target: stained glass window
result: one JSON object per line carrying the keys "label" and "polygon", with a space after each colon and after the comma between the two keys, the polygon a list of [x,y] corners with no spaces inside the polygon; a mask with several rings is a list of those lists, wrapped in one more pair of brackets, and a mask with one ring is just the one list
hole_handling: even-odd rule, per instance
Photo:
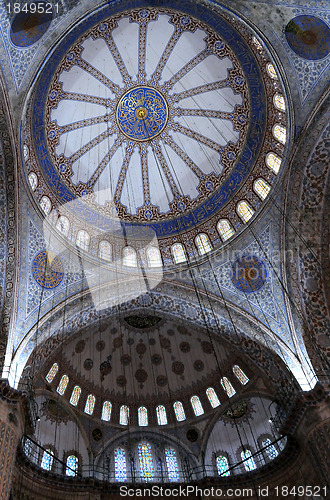
{"label": "stained glass window", "polygon": [[84,230],[79,230],[77,234],[76,241],[76,245],[80,248],[85,251],[88,251],[90,239],[90,236],[88,232]]}
{"label": "stained glass window", "polygon": [[69,377],[67,375],[63,375],[60,380],[59,384],[57,388],[57,392],[61,395],[63,395],[67,387],[69,381]]}
{"label": "stained glass window", "polygon": [[285,101],[283,95],[276,93],[273,98],[273,100],[275,107],[279,110],[284,112],[286,109]]}
{"label": "stained glass window", "polygon": [[73,390],[69,401],[73,406],[77,406],[81,393],[81,388],[77,385],[76,385]]}
{"label": "stained glass window", "polygon": [[126,482],[127,478],[126,462],[126,458],[125,449],[120,447],[120,448],[115,449],[114,455],[115,461],[115,481],[118,482]]}
{"label": "stained glass window", "polygon": [[201,255],[203,255],[211,251],[212,249],[212,247],[209,238],[206,234],[202,233],[201,233],[195,238],[195,242],[199,253]]}
{"label": "stained glass window", "polygon": [[120,409],[120,414],[119,423],[122,425],[128,425],[129,415],[129,409],[126,405],[122,405]]}
{"label": "stained glass window", "polygon": [[50,449],[46,449],[43,454],[41,462],[41,468],[43,468],[45,470],[50,471],[52,467],[53,462],[54,452]]}
{"label": "stained glass window", "polygon": [[95,396],[91,394],[89,394],[87,398],[84,411],[89,415],[92,415],[94,410],[95,402]]}
{"label": "stained glass window", "polygon": [[221,384],[228,397],[231,397],[235,395],[236,393],[236,392],[232,385],[228,379],[228,378],[225,377],[221,379]]}
{"label": "stained glass window", "polygon": [[25,438],[24,448],[24,452],[28,457],[31,453],[32,449],[32,443],[30,439],[29,438]]}
{"label": "stained glass window", "polygon": [[148,247],[147,254],[148,266],[151,267],[161,267],[162,265],[162,261],[159,249],[154,247],[150,247],[149,249]]}
{"label": "stained glass window", "polygon": [[276,174],[278,173],[281,165],[281,158],[274,153],[272,152],[271,152],[267,154],[266,159],[266,165]]}
{"label": "stained glass window", "polygon": [[254,190],[261,199],[263,200],[267,197],[269,193],[271,188],[269,184],[263,179],[262,178],[258,178],[258,179],[254,181],[253,188]]}
{"label": "stained glass window", "polygon": [[133,248],[128,246],[123,249],[123,265],[130,267],[137,267],[137,257],[136,252]]}
{"label": "stained glass window", "polygon": [[194,395],[190,399],[193,410],[196,416],[199,416],[205,413],[204,412],[202,405],[198,396]]}
{"label": "stained glass window", "polygon": [[278,77],[277,73],[275,69],[275,68],[272,63],[267,63],[266,68],[269,75],[272,79],[277,79]]}
{"label": "stained glass window", "polygon": [[175,263],[182,263],[187,261],[187,259],[183,245],[179,243],[177,243],[172,246],[172,253],[174,260]]}
{"label": "stained glass window", "polygon": [[50,213],[51,209],[51,203],[50,199],[46,196],[43,196],[40,201],[40,206],[44,213],[47,215]]}
{"label": "stained glass window", "polygon": [[37,175],[33,172],[31,172],[28,177],[28,178],[32,191],[35,191],[38,185],[38,180]]}
{"label": "stained glass window", "polygon": [[25,161],[28,160],[29,156],[29,149],[27,145],[25,144],[24,143],[23,150],[23,156]]}
{"label": "stained glass window", "polygon": [[53,380],[58,371],[58,364],[56,363],[54,363],[48,373],[45,378],[46,378],[47,382],[51,383]]}
{"label": "stained glass window", "polygon": [[111,415],[112,405],[109,401],[105,401],[103,404],[101,419],[105,421],[110,421]]}
{"label": "stained glass window", "polygon": [[246,385],[249,381],[249,379],[243,371],[238,365],[234,365],[233,368],[233,372],[242,385]]}
{"label": "stained glass window", "polygon": [[278,140],[280,143],[285,144],[286,140],[286,129],[284,126],[277,124],[273,126],[273,134],[276,140]]}
{"label": "stained glass window", "polygon": [[220,402],[214,388],[211,387],[206,390],[206,394],[213,409],[219,406],[220,404]]}
{"label": "stained glass window", "polygon": [[241,456],[242,460],[246,460],[244,462],[244,466],[246,470],[247,471],[251,471],[256,469],[257,468],[254,460],[252,456],[252,454],[250,450],[246,450],[241,452]]}
{"label": "stained glass window", "polygon": [[168,478],[170,482],[175,482],[180,480],[178,465],[176,453],[174,449],[170,447],[166,448],[165,449],[165,455],[168,474]]}
{"label": "stained glass window", "polygon": [[237,212],[244,222],[248,222],[250,220],[254,213],[254,211],[250,205],[245,201],[240,201],[237,205]]}
{"label": "stained glass window", "polygon": [[235,233],[234,229],[233,229],[228,220],[224,219],[223,219],[219,221],[217,225],[217,229],[223,241],[225,241],[234,235]]}
{"label": "stained glass window", "polygon": [[229,467],[227,458],[224,456],[219,456],[216,458],[216,462],[218,473],[219,475],[224,476],[228,476],[230,475],[230,471],[228,470],[228,466]]}
{"label": "stained glass window", "polygon": [[66,235],[68,234],[70,225],[68,218],[64,216],[60,216],[57,221],[56,225],[56,229],[63,234]]}
{"label": "stained glass window", "polygon": [[271,440],[268,438],[267,438],[262,441],[262,447],[267,447],[265,450],[269,458],[270,459],[272,460],[277,457],[279,453],[278,452],[275,446],[271,444]]}
{"label": "stained glass window", "polygon": [[253,44],[260,50],[262,50],[262,46],[258,39],[254,36],[253,35],[252,40]]}
{"label": "stained glass window", "polygon": [[110,262],[112,259],[112,249],[111,245],[108,241],[104,240],[102,240],[99,244],[99,257],[104,260]]}
{"label": "stained glass window", "polygon": [[173,406],[177,421],[184,421],[186,418],[183,406],[181,402],[180,401],[176,401],[173,405]]}
{"label": "stained glass window", "polygon": [[151,447],[149,443],[143,442],[144,443],[139,443],[138,447],[138,451],[140,467],[141,479],[146,480],[144,481],[149,481],[153,480],[154,472],[153,464]]}
{"label": "stained glass window", "polygon": [[166,425],[168,421],[167,420],[166,410],[164,406],[163,405],[159,405],[156,409],[157,419],[158,425]]}
{"label": "stained glass window", "polygon": [[66,464],[66,475],[69,476],[76,476],[78,471],[78,457],[74,455],[70,455],[67,457]]}
{"label": "stained glass window", "polygon": [[139,426],[148,426],[148,415],[147,408],[143,407],[139,407],[138,410],[138,422]]}

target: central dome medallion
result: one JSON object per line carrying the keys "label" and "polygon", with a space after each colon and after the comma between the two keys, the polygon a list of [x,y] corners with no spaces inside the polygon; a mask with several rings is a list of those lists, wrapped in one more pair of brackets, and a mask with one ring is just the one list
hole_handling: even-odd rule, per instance
{"label": "central dome medallion", "polygon": [[166,101],[159,91],[148,87],[137,87],[130,90],[124,94],[117,105],[116,116],[119,128],[127,138],[139,141],[144,141],[152,139],[161,133],[166,125],[168,117],[168,109]]}

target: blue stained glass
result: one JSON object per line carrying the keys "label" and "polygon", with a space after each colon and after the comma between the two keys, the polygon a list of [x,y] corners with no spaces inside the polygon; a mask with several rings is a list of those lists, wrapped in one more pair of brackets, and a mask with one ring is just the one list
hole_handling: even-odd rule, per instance
{"label": "blue stained glass", "polygon": [[278,456],[278,452],[274,445],[271,444],[271,440],[268,438],[267,438],[261,442],[263,447],[267,447],[266,450],[265,450],[269,458],[270,459],[272,460]]}
{"label": "blue stained glass", "polygon": [[219,456],[216,458],[216,462],[218,473],[219,475],[224,476],[228,476],[230,475],[230,471],[228,469],[228,461],[226,457],[224,456]]}
{"label": "blue stained glass", "polygon": [[126,458],[125,449],[123,448],[117,448],[114,453],[115,461],[115,481],[118,482],[126,482],[127,478],[126,462]]}
{"label": "blue stained glass", "polygon": [[46,451],[44,451],[41,463],[41,468],[43,468],[45,470],[50,471],[52,467],[53,461],[53,451],[50,449],[46,449]]}
{"label": "blue stained glass", "polygon": [[256,469],[257,468],[254,460],[252,456],[251,450],[241,451],[241,456],[242,460],[246,460],[244,462],[244,466],[246,470],[247,471],[251,471]]}
{"label": "blue stained glass", "polygon": [[175,482],[180,480],[179,472],[178,468],[178,464],[175,450],[172,448],[166,448],[165,451],[165,455],[168,474],[169,481],[171,482]]}
{"label": "blue stained glass", "polygon": [[78,467],[78,457],[75,456],[75,455],[71,455],[67,457],[66,464],[66,475],[69,476],[75,476],[77,475]]}
{"label": "blue stained glass", "polygon": [[151,447],[149,443],[139,443],[138,448],[139,459],[140,467],[141,478],[145,481],[152,481],[154,477],[154,471],[153,464]]}

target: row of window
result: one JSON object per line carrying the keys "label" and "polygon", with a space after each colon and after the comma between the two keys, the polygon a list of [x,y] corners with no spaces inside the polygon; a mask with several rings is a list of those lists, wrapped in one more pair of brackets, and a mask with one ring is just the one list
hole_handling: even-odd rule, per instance
{"label": "row of window", "polygon": [[[154,480],[155,472],[151,445],[147,442],[140,442],[137,447],[140,473],[141,480],[146,481],[150,481]],[[127,468],[127,459],[125,447],[117,447],[114,451],[114,470],[116,482],[126,482],[128,473]],[[175,449],[171,447],[166,447],[164,451],[167,473],[169,482],[176,482],[180,480],[179,470],[177,456]],[[79,460],[77,456],[72,454],[67,457],[65,473],[68,476],[76,476],[78,472]],[[43,453],[40,465],[44,470],[51,471],[53,466],[54,456],[54,450],[47,448]],[[25,444],[25,453],[29,456],[31,443],[28,439]]]}
{"label": "row of window", "polygon": [[[257,466],[253,457],[251,450],[246,449],[241,452],[240,457],[243,463],[244,467],[247,472],[254,470],[258,467]],[[230,468],[229,462],[227,457],[223,455],[216,456],[216,461],[217,471],[219,475],[224,476],[229,476],[230,472],[229,468]],[[270,438],[264,438],[261,442],[262,448],[264,448],[267,456],[270,461],[277,457],[279,453],[276,447],[272,443]]]}
{"label": "row of window", "polygon": [[[236,209],[237,213],[244,223],[248,222],[254,214],[254,210],[246,200],[242,200],[237,203]],[[235,234],[235,230],[227,219],[221,219],[217,225],[217,229],[223,241],[227,240]],[[271,187],[263,178],[257,178],[253,184],[253,189],[262,201],[267,197],[270,191]],[[205,234],[201,234],[196,237],[195,242],[199,254],[203,255],[212,250],[212,246],[208,236]],[[149,267],[158,267],[162,266],[162,261],[159,249],[155,247],[150,247],[147,251],[147,259]],[[123,249],[123,265],[130,267],[137,267],[137,256],[136,252],[133,248],[128,246]],[[103,260],[108,262],[112,261],[112,246],[108,241],[103,240],[99,243],[98,252],[98,256]],[[75,244],[84,251],[88,251],[90,244],[90,234],[85,230],[80,230],[77,232]],[[266,157],[266,165],[277,175],[281,164],[281,158],[273,152],[269,152]],[[186,254],[182,244],[178,243],[172,246],[172,255],[175,263],[181,263],[187,260]],[[65,236],[68,236],[70,228],[69,218],[61,214],[56,223],[56,229]],[[273,130],[274,135],[281,143],[285,144],[286,136],[286,129],[281,125],[276,124]],[[40,203],[40,207],[47,216],[51,210],[51,200],[46,196],[42,196]],[[36,173],[32,172],[29,175],[29,180],[32,190],[35,190],[38,184]]]}
{"label": "row of window", "polygon": [[[190,402],[192,406],[195,416],[200,416],[204,414],[204,410],[199,397],[195,395],[190,398]],[[156,413],[158,425],[165,425],[168,423],[166,409],[163,405],[156,406]],[[214,388],[210,387],[205,391],[212,408],[216,408],[221,404]],[[178,422],[184,421],[186,417],[183,405],[180,401],[176,401],[173,405],[174,412]],[[242,385],[246,385],[250,380],[238,365],[233,365],[233,373]],[[148,409],[142,406],[138,410],[138,426],[148,426]],[[221,385],[228,397],[234,396],[236,391],[227,377],[221,378]],[[112,405],[110,401],[104,401],[102,409],[101,419],[108,422],[111,418]],[[129,407],[123,404],[120,408],[119,424],[124,425],[128,425],[129,421]],[[89,394],[87,397],[84,411],[89,415],[93,414],[96,400],[94,394]],[[69,402],[72,406],[77,406],[81,395],[81,389],[79,385],[74,386]],[[63,396],[69,383],[69,378],[65,373],[61,378],[56,391]],[[58,363],[54,363],[45,378],[50,383],[52,382],[59,369]]]}

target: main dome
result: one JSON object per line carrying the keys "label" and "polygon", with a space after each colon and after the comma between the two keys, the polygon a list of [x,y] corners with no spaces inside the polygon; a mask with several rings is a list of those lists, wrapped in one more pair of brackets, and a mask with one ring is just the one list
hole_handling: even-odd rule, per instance
{"label": "main dome", "polygon": [[[283,146],[279,143],[273,148],[267,136],[277,122],[286,122],[285,117],[277,117],[275,112],[267,113],[267,92],[276,90],[277,83],[265,82],[267,72],[259,65],[264,56],[256,44],[251,51],[251,36],[228,16],[210,10],[194,2],[186,2],[178,12],[164,2],[161,8],[145,6],[131,10],[129,2],[120,2],[102,9],[78,23],[59,44],[47,62],[35,89],[33,101],[28,113],[31,118],[25,130],[25,142],[29,157],[28,171],[39,171],[39,185],[52,202],[52,207],[60,206],[77,216],[83,226],[97,224],[102,231],[110,231],[114,219],[129,225],[147,224],[158,238],[174,238],[178,233],[193,230],[203,224],[210,227],[215,214],[234,219],[232,205],[238,192],[246,199],[255,198],[254,209],[260,205],[248,181],[254,180],[259,173],[271,185],[275,176],[265,165],[265,157],[272,149],[283,154]],[[237,217],[231,224],[236,229],[242,224]]]}

